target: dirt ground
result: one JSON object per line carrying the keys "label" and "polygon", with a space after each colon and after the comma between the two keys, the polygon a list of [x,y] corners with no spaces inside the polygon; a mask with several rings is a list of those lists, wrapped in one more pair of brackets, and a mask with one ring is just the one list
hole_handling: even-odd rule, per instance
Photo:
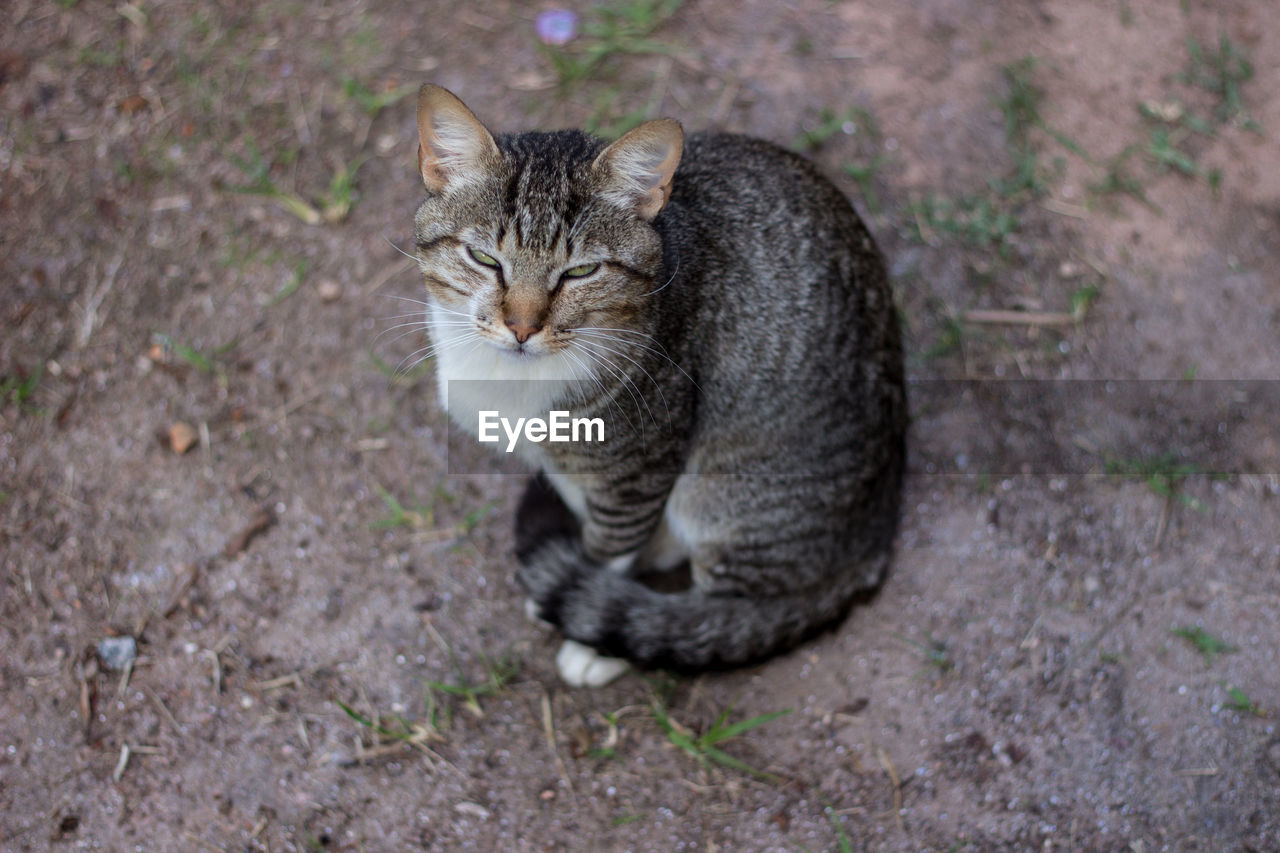
{"label": "dirt ground", "polygon": [[[1270,0],[936,0],[761,3],[632,1],[605,12],[575,3],[585,31],[558,51],[539,45],[535,6],[512,3],[7,1],[0,44],[0,849],[205,850],[1280,850],[1280,445],[1275,424],[1280,358],[1280,37]],[[450,458],[429,364],[396,368],[427,341],[404,321],[422,292],[404,256],[419,195],[412,90],[427,80],[453,88],[496,130],[587,125],[609,134],[648,114],[755,134],[806,150],[856,199],[890,262],[906,331],[915,423],[896,567],[880,594],[831,634],[756,669],[692,679],[631,675],[602,690],[568,690],[553,671],[554,637],[525,620],[514,581],[510,519],[523,480],[490,460]],[[99,654],[104,638],[135,638],[137,658],[122,672]],[[790,711],[717,742],[728,722]]]}

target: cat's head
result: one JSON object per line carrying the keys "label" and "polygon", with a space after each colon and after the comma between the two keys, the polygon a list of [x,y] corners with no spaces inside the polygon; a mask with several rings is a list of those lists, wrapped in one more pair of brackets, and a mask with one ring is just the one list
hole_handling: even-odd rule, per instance
{"label": "cat's head", "polygon": [[474,323],[473,331],[486,342],[520,357],[549,355],[571,347],[580,330],[629,329],[639,321],[647,298],[660,285],[661,243],[651,223],[667,203],[684,142],[680,124],[667,118],[644,123],[610,145],[580,132],[530,133],[495,137],[456,96],[441,87],[424,85],[418,99],[419,165],[428,196],[415,215],[416,254],[432,302],[458,324]]}

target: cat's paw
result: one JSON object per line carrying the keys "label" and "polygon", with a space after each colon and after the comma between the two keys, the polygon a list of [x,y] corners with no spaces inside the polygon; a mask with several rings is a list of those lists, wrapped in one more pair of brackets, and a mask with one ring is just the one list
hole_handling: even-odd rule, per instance
{"label": "cat's paw", "polygon": [[634,565],[639,552],[634,551],[632,552],[611,558],[606,563],[606,567],[611,571],[624,574],[629,572]]}
{"label": "cat's paw", "polygon": [[556,665],[562,679],[572,687],[599,687],[608,684],[629,669],[629,664],[621,659],[603,656],[590,647],[572,640],[565,640],[556,656]]}
{"label": "cat's paw", "polygon": [[553,623],[543,617],[541,608],[535,600],[527,597],[524,601],[524,609],[526,617],[531,621],[539,624],[543,626],[553,626]]}

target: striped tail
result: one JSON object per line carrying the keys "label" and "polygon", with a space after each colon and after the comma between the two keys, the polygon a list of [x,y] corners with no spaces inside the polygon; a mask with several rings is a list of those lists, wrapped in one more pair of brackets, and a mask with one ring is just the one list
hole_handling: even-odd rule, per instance
{"label": "striped tail", "polygon": [[539,617],[559,627],[564,635],[609,656],[623,658],[644,666],[686,671],[729,668],[757,661],[791,648],[841,620],[855,600],[868,594],[868,579],[881,579],[889,561],[887,549],[869,558],[870,563],[831,579],[824,586],[763,598],[707,594],[696,588],[673,594],[659,593],[631,577],[602,567],[587,558],[576,539],[558,536],[524,549],[518,580],[537,607]]}

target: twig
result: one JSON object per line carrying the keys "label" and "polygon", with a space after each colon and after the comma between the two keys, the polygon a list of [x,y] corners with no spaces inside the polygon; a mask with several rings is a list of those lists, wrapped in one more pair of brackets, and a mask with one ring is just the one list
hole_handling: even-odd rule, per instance
{"label": "twig", "polygon": [[1042,202],[1042,207],[1051,212],[1068,217],[1084,220],[1088,220],[1088,212],[1087,208],[1058,201],[1051,199],[1047,199]]}
{"label": "twig", "polygon": [[740,88],[739,84],[736,79],[731,79],[723,88],[712,111],[710,118],[711,124],[718,125],[724,122],[736,101]]}
{"label": "twig", "polygon": [[289,415],[312,402],[324,394],[324,389],[318,389],[279,407],[274,413],[268,413],[263,420],[250,424],[243,429],[243,434],[248,434],[264,425],[283,425],[287,420]]}
{"label": "twig", "polygon": [[118,700],[122,700],[127,690],[131,676],[134,661],[128,661],[125,665],[121,674],[121,677],[117,687],[116,696]]}
{"label": "twig", "polygon": [[354,757],[341,759],[336,762],[337,766],[345,768],[362,765],[373,759],[402,752],[407,748],[414,748],[426,755],[430,762],[439,762],[451,767],[445,760],[422,742],[423,738],[416,735],[406,739],[398,739],[367,747],[357,739],[357,753]]}
{"label": "twig", "polygon": [[300,739],[305,749],[311,751],[311,746],[309,736],[307,732],[305,720],[300,715],[296,715],[296,721]]}
{"label": "twig", "polygon": [[260,691],[264,691],[271,690],[286,686],[302,686],[300,671],[296,671],[290,674],[265,681],[249,683],[249,689]]}
{"label": "twig", "polygon": [[106,297],[114,287],[117,275],[125,257],[125,251],[122,249],[109,264],[103,280],[87,294],[82,317],[76,340],[77,349],[83,349],[88,343],[98,318],[98,310]]}
{"label": "twig", "polygon": [[180,566],[171,591],[166,601],[158,611],[161,617],[167,619],[175,612],[188,591],[194,584],[199,574],[199,566],[195,563],[185,563]]}
{"label": "twig", "polygon": [[246,526],[238,534],[228,541],[223,551],[223,556],[229,559],[233,559],[245,551],[253,539],[270,529],[276,523],[276,515],[270,507],[262,506]]}
{"label": "twig", "polygon": [[571,797],[576,802],[576,794],[563,762],[556,747],[553,717],[549,694],[543,689],[541,700],[542,718],[544,735],[546,739],[548,747],[552,754],[559,775]]}
{"label": "twig", "polygon": [[215,696],[220,696],[222,692],[222,672],[218,653],[210,649],[206,649],[201,653],[212,661],[212,674],[213,688]]}
{"label": "twig", "polygon": [[215,851],[219,851],[219,853],[226,853],[226,848],[204,840],[189,832],[184,831],[183,836],[186,839],[205,849]]}
{"label": "twig", "polygon": [[1049,312],[1035,312],[999,309],[975,309],[963,313],[962,321],[977,324],[993,324],[1042,326],[1070,326],[1076,323],[1077,319],[1073,314]]}
{"label": "twig", "polygon": [[1167,495],[1163,504],[1153,545],[1153,550],[1158,551],[1161,545],[1167,526],[1172,509],[1173,493]]}
{"label": "twig", "polygon": [[203,420],[199,424],[198,431],[198,435],[203,457],[207,466],[211,467],[213,459],[211,443],[211,437],[209,427],[207,421]]}
{"label": "twig", "polygon": [[186,732],[162,701],[157,693],[148,686],[145,690],[163,716],[180,737],[186,738]]}
{"label": "twig", "polygon": [[87,741],[92,721],[92,694],[88,678],[87,679],[81,672],[79,692],[79,706],[82,719],[82,724],[83,732]]}
{"label": "twig", "polygon": [[902,785],[897,771],[893,763],[883,748],[877,748],[877,757],[880,764],[889,776],[892,786],[892,793],[894,812],[900,829],[906,833],[905,822],[902,816],[903,800],[901,789]]}
{"label": "twig", "polygon": [[932,246],[936,244],[936,239],[933,232],[924,221],[920,213],[920,206],[917,204],[912,204],[912,210],[914,219],[921,237],[922,242],[927,245]]}
{"label": "twig", "polygon": [[122,777],[128,765],[130,756],[130,746],[126,743],[121,746],[120,755],[112,774],[112,781],[118,783]]}

